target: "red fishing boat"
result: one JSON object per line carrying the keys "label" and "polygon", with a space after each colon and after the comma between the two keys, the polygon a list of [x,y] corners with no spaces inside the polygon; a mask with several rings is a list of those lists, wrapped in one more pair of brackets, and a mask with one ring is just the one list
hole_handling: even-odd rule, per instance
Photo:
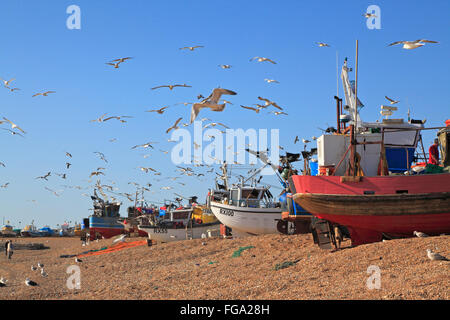
{"label": "red fishing boat", "polygon": [[[361,121],[358,110],[361,104],[357,97],[355,88],[348,79],[347,60],[342,69],[342,77],[347,105],[342,109],[342,100],[337,97],[337,130],[332,134],[320,136],[317,140],[319,175],[296,175],[290,177],[289,182],[295,202],[316,217],[328,221],[331,226],[344,226],[348,229],[353,246],[382,240],[383,236],[390,237],[412,237],[414,231],[421,231],[433,236],[450,232],[450,174],[448,170],[450,163],[450,126],[424,129],[422,120],[408,120],[407,124],[401,119],[385,119],[381,122],[367,123]],[[414,153],[421,138],[420,131],[429,129],[440,129],[438,133],[443,160],[440,166],[428,165],[418,170],[413,170],[413,163],[417,158]],[[395,108],[382,106],[383,115],[391,115]],[[348,129],[341,119],[350,119]],[[343,115],[343,109],[351,113]]]}

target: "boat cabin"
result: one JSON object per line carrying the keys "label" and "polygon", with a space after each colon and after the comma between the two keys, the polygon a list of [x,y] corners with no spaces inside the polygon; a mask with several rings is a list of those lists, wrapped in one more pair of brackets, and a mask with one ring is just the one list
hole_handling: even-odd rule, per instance
{"label": "boat cabin", "polygon": [[270,192],[266,187],[235,186],[232,186],[229,191],[230,198],[228,204],[231,205],[240,207],[263,208],[270,208],[276,206],[273,199],[273,196]]}

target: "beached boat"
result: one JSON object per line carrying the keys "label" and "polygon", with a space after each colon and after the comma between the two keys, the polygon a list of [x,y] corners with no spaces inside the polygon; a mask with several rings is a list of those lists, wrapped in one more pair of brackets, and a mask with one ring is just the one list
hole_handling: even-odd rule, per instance
{"label": "beached boat", "polygon": [[205,206],[195,205],[194,206],[185,208],[180,208],[169,210],[164,214],[163,218],[152,221],[152,223],[148,225],[139,225],[138,228],[148,234],[149,239],[159,242],[169,242],[182,240],[197,239],[204,237],[218,236],[219,232],[220,223],[211,212],[210,214]]}
{"label": "beached boat", "polygon": [[[433,236],[450,232],[450,174],[443,172],[443,167],[433,166],[421,171],[411,169],[416,149],[420,138],[420,131],[425,129],[422,121],[409,121],[404,124],[402,119],[383,119],[383,122],[367,123],[361,121],[356,106],[356,97],[348,79],[348,69],[345,62],[342,71],[346,100],[352,121],[349,130],[344,131],[338,117],[338,131],[332,135],[323,135],[317,140],[318,160],[321,175],[294,175],[289,178],[290,187],[293,193],[293,199],[306,210],[320,219],[324,219],[334,225],[341,225],[347,227],[353,246],[382,240],[383,236],[390,237],[412,237],[414,231],[421,231]],[[449,158],[450,128],[440,128],[439,135],[444,157]],[[338,113],[342,112],[342,108],[337,107]],[[434,171],[442,173],[427,174]]]}
{"label": "beached boat", "polygon": [[281,217],[282,209],[280,204],[273,201],[273,197],[270,192],[266,187],[255,187],[239,185],[229,188],[229,198],[225,197],[222,201],[215,200],[214,191],[210,191],[210,199],[209,204],[212,212],[222,224],[232,229],[232,232],[237,232],[252,235],[278,233],[277,224]]}
{"label": "beached boat", "polygon": [[2,227],[0,231],[1,236],[6,237],[15,237],[17,235],[15,231],[14,231],[12,226],[7,224],[3,226]]}
{"label": "beached boat", "polygon": [[89,230],[90,240],[105,238],[106,239],[125,233],[125,230],[123,225],[118,222],[124,219],[120,217],[120,213],[119,213],[121,202],[115,202],[111,203],[102,199],[98,197],[94,190],[94,196],[91,196],[91,198],[94,202],[94,212],[89,218]]}
{"label": "beached boat", "polygon": [[54,231],[48,226],[46,226],[42,228],[38,230],[38,231],[40,235],[40,236],[45,237],[50,237],[54,235]]}
{"label": "beached boat", "polygon": [[20,235],[23,237],[37,237],[41,236],[41,235],[37,229],[32,223],[31,225],[27,225],[21,230]]}

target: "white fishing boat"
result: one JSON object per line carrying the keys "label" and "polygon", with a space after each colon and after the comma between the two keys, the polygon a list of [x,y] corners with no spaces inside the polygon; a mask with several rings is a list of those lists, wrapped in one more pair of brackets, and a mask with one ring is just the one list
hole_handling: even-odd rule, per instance
{"label": "white fishing boat", "polygon": [[169,211],[165,214],[164,218],[152,221],[147,225],[139,225],[138,228],[148,234],[149,239],[154,240],[157,242],[168,242],[193,239],[198,239],[207,237],[218,236],[220,227],[220,223],[211,212],[210,214],[205,207],[199,205],[188,208],[181,208]]}
{"label": "white fishing boat", "polygon": [[220,201],[214,196],[214,191],[210,191],[210,199],[209,204],[212,212],[222,224],[232,229],[233,235],[236,236],[236,233],[253,235],[278,233],[277,224],[281,217],[282,209],[280,203],[275,202],[268,188],[263,186],[257,187],[239,185],[229,188],[229,197],[224,197]]}

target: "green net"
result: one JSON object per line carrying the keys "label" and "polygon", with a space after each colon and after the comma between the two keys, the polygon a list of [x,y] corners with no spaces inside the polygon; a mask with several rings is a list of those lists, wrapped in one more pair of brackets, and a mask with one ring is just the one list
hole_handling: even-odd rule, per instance
{"label": "green net", "polygon": [[248,249],[255,248],[254,246],[247,246],[245,247],[241,247],[233,253],[232,257],[239,257],[241,255],[242,251],[244,251]]}

